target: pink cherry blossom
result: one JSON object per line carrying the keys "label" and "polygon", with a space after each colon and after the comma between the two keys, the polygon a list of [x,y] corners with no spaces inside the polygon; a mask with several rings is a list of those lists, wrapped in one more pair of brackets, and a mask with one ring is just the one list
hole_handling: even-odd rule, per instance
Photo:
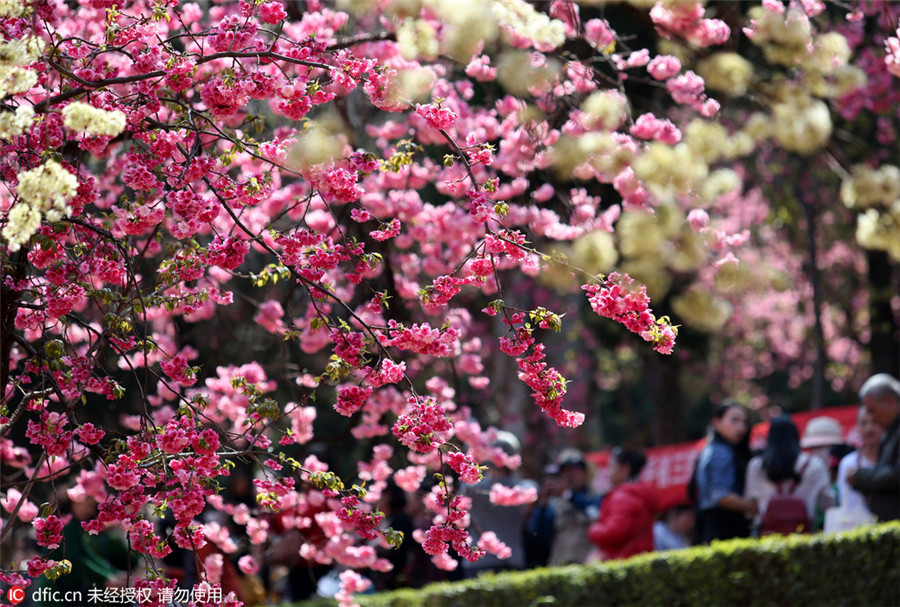
{"label": "pink cherry blossom", "polygon": [[490,493],[490,503],[502,506],[515,506],[532,503],[538,499],[537,489],[533,487],[514,486],[510,487],[499,483],[495,483],[491,486]]}
{"label": "pink cherry blossom", "polygon": [[39,512],[37,505],[26,499],[23,499],[21,492],[14,488],[10,488],[4,498],[0,498],[0,504],[6,512],[11,514],[18,507],[17,517],[21,520],[27,523],[32,522]]}
{"label": "pink cherry blossom", "polygon": [[270,24],[275,24],[285,19],[287,14],[282,3],[277,0],[266,2],[259,5],[259,9],[260,19],[264,22]]}
{"label": "pink cherry blossom", "polygon": [[105,430],[98,428],[92,423],[88,422],[79,427],[75,432],[75,434],[81,442],[91,445],[99,443],[105,435]]}
{"label": "pink cherry blossom", "polygon": [[681,69],[681,63],[676,57],[669,55],[660,55],[653,58],[649,63],[647,67],[648,71],[653,78],[657,80],[666,80],[678,73]]}
{"label": "pink cherry blossom", "polygon": [[442,107],[438,104],[429,104],[424,106],[420,105],[416,105],[416,113],[423,117],[432,128],[439,130],[449,129],[458,117],[453,111],[446,107]]}
{"label": "pink cherry blossom", "polygon": [[258,312],[254,318],[255,322],[271,333],[283,333],[285,326],[283,321],[284,311],[280,303],[274,300],[269,300],[260,304]]}
{"label": "pink cherry blossom", "polygon": [[62,540],[62,533],[64,522],[61,518],[55,515],[51,515],[46,517],[40,517],[36,518],[31,522],[36,534],[37,544],[51,550],[58,548]]}
{"label": "pink cherry blossom", "polygon": [[501,541],[493,531],[487,531],[482,534],[477,544],[487,552],[495,555],[501,559],[508,559],[512,554],[511,548]]}
{"label": "pink cherry blossom", "polygon": [[244,573],[248,575],[255,575],[259,570],[259,566],[255,559],[250,555],[243,555],[238,561],[238,565],[240,570]]}
{"label": "pink cherry blossom", "polygon": [[477,484],[482,478],[482,474],[478,467],[470,455],[459,452],[451,452],[446,455],[447,464],[458,474],[461,481],[468,484]]}
{"label": "pink cherry blossom", "polygon": [[709,216],[703,209],[692,209],[689,213],[687,218],[688,222],[693,230],[699,231],[707,226],[709,222]]}

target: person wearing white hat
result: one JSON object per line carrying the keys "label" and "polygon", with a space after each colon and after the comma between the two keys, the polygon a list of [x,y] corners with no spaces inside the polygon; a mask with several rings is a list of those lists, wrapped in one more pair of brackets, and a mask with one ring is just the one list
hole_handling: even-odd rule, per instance
{"label": "person wearing white hat", "polygon": [[827,463],[829,450],[832,446],[844,443],[841,425],[836,419],[826,416],[820,416],[811,419],[807,424],[801,439],[801,448],[807,452],[819,456]]}

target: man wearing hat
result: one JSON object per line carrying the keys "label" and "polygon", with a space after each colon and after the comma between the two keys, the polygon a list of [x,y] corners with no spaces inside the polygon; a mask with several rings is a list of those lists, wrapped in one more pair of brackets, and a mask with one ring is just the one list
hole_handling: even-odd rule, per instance
{"label": "man wearing hat", "polygon": [[599,514],[600,497],[592,492],[590,485],[592,470],[580,451],[571,449],[563,451],[557,460],[564,491],[552,501],[555,533],[548,565],[553,566],[572,564],[581,564],[585,562],[592,547],[587,535],[588,528],[597,518]]}
{"label": "man wearing hat", "polygon": [[869,508],[881,521],[900,519],[900,432],[900,381],[884,372],[872,376],[864,383],[859,394],[862,403],[872,415],[877,423],[886,430],[879,447],[878,459],[874,468],[859,469],[849,474],[847,480],[850,485],[867,497]]}
{"label": "man wearing hat", "polygon": [[461,569],[465,577],[472,578],[486,571],[519,570],[526,567],[524,542],[527,505],[506,506],[491,504],[490,493],[494,484],[525,489],[533,488],[537,494],[537,482],[520,477],[514,469],[520,463],[521,445],[519,439],[511,432],[500,430],[491,444],[493,451],[491,461],[494,465],[490,466],[478,484],[461,486],[460,493],[472,499],[469,533],[476,544],[484,532],[491,531],[510,549],[511,554],[503,559],[489,553],[475,563],[461,558]]}

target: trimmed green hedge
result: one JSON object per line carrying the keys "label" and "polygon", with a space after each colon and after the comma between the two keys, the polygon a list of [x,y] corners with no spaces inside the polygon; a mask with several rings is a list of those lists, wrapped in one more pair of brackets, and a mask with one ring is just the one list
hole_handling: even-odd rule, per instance
{"label": "trimmed green hedge", "polygon": [[554,607],[611,606],[775,606],[900,606],[900,521],[832,535],[795,535],[716,542],[712,546],[641,555],[625,561],[485,575],[461,582],[433,584],[421,589],[408,589],[356,597],[362,607],[524,607],[545,605]]}

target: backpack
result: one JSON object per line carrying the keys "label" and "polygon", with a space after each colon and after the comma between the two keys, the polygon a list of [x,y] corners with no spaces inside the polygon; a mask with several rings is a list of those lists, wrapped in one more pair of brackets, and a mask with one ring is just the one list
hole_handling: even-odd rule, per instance
{"label": "backpack", "polygon": [[[803,499],[793,493],[799,481],[790,480],[776,483],[776,493],[769,502],[763,515],[759,529],[759,536],[778,534],[804,533],[810,532],[812,527],[806,505]],[[810,460],[808,458],[798,473],[801,478]]]}

